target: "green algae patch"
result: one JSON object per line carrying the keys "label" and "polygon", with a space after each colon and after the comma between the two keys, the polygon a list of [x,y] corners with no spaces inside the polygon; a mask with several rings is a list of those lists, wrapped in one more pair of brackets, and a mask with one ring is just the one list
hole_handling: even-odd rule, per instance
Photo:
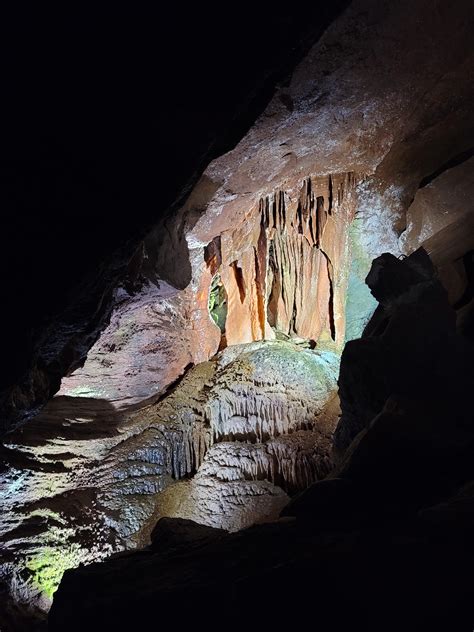
{"label": "green algae patch", "polygon": [[81,547],[77,544],[71,544],[67,547],[63,548],[52,547],[52,546],[43,548],[28,558],[26,567],[32,575],[32,581],[36,588],[51,600],[58,587],[65,571],[78,566],[80,562],[80,555]]}

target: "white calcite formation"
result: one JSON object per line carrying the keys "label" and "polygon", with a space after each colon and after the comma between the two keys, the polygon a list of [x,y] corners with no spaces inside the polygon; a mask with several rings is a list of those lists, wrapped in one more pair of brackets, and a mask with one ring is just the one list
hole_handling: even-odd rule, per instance
{"label": "white calcite formation", "polygon": [[242,439],[254,442],[260,442],[303,429],[311,429],[317,416],[333,391],[338,367],[338,357],[332,352],[317,353],[305,349],[295,353],[294,346],[278,343],[259,347],[243,353],[227,365],[225,351],[219,363],[224,367],[217,373],[215,384],[210,391],[205,413],[210,425],[214,441],[230,441]]}
{"label": "white calcite formation", "polygon": [[293,493],[326,476],[332,467],[331,439],[338,410],[334,396],[339,357],[331,352],[300,349],[289,343],[273,342],[231,347],[218,357],[216,374],[203,412],[211,431],[212,444],[195,476],[190,480],[178,482],[164,492],[158,506],[158,516],[171,516],[191,519],[201,524],[235,531],[255,523],[275,518],[288,500],[287,492]]}
{"label": "white calcite formation", "polygon": [[5,553],[0,571],[3,581],[11,587],[13,599],[26,608],[46,610],[64,569],[103,558],[113,552],[145,544],[157,519],[162,516],[190,517],[200,523],[234,531],[254,523],[276,518],[291,494],[324,477],[331,468],[331,436],[337,421],[338,409],[335,394],[339,356],[332,351],[312,350],[306,345],[280,341],[260,342],[228,348],[210,361],[203,362],[188,370],[181,380],[157,402],[127,414],[116,409],[110,402],[84,397],[58,396],[28,425],[11,436],[3,451],[9,466],[0,481],[4,510],[0,519],[0,533]]}

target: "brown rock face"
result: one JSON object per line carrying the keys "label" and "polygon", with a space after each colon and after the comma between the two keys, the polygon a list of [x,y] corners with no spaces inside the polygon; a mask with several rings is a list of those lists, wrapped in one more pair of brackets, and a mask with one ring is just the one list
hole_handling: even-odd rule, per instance
{"label": "brown rock face", "polygon": [[220,238],[221,250],[219,271],[228,296],[228,308],[226,324],[226,340],[229,345],[274,338],[276,332],[292,337],[316,340],[321,338],[341,343],[344,338],[344,308],[347,286],[347,271],[349,263],[349,249],[348,230],[355,209],[354,178],[351,174],[321,178],[307,178],[303,183],[298,196],[293,199],[288,192],[280,190],[260,200],[258,207],[248,214],[244,223],[236,229],[223,233]]}

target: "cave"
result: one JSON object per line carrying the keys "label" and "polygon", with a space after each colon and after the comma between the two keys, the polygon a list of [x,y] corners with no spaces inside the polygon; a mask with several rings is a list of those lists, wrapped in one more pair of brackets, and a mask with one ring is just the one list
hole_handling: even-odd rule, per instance
{"label": "cave", "polygon": [[225,334],[225,327],[227,315],[227,293],[225,287],[222,282],[219,274],[216,274],[212,280],[209,291],[209,301],[208,303],[210,316],[223,335]]}
{"label": "cave", "polygon": [[165,17],[152,3],[72,14],[51,9],[12,18],[7,48],[19,52],[5,78],[8,114],[3,121],[1,248],[5,322],[1,333],[0,444],[0,628],[6,632],[153,629],[159,625],[236,630],[311,625],[320,630],[469,631],[474,629],[473,533],[474,527],[474,268],[474,48],[474,4],[469,0],[340,0],[330,3],[317,0],[310,6],[234,8],[232,19],[207,7],[171,7]]}

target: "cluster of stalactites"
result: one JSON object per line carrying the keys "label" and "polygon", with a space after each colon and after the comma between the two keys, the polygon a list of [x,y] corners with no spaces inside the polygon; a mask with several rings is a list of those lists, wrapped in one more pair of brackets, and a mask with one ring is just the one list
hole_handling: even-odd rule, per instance
{"label": "cluster of stalactites", "polygon": [[258,205],[262,224],[271,238],[274,231],[285,232],[294,232],[304,236],[310,245],[320,248],[322,236],[329,216],[336,214],[351,195],[355,184],[355,175],[350,172],[339,175],[330,175],[326,177],[307,178],[303,182],[299,198],[296,205],[291,203],[285,191],[279,190],[270,195],[261,198]]}
{"label": "cluster of stalactites", "polygon": [[242,480],[253,481],[268,481],[290,493],[294,493],[325,477],[329,472],[333,465],[330,455],[329,441],[325,441],[318,432],[304,432],[293,441],[291,437],[284,436],[264,443],[233,443],[222,442],[215,445],[199,471],[199,478],[215,478],[220,481],[229,482]]}
{"label": "cluster of stalactites", "polygon": [[240,383],[219,391],[219,397],[211,397],[206,407],[206,418],[212,430],[213,442],[226,441],[244,440],[259,443],[294,431],[298,429],[310,429],[314,423],[315,411],[305,403],[290,398],[287,393],[278,388],[257,389],[254,384]]}
{"label": "cluster of stalactites", "polygon": [[322,336],[342,344],[344,336],[344,303],[349,259],[348,244],[348,228],[353,216],[355,178],[352,172],[324,177],[308,178],[303,182],[298,199],[292,200],[287,192],[279,190],[261,199],[244,223],[210,243],[205,250],[205,261],[214,273],[219,265],[220,276],[227,293],[226,341],[228,345],[273,338],[280,333],[287,336],[317,341]]}

